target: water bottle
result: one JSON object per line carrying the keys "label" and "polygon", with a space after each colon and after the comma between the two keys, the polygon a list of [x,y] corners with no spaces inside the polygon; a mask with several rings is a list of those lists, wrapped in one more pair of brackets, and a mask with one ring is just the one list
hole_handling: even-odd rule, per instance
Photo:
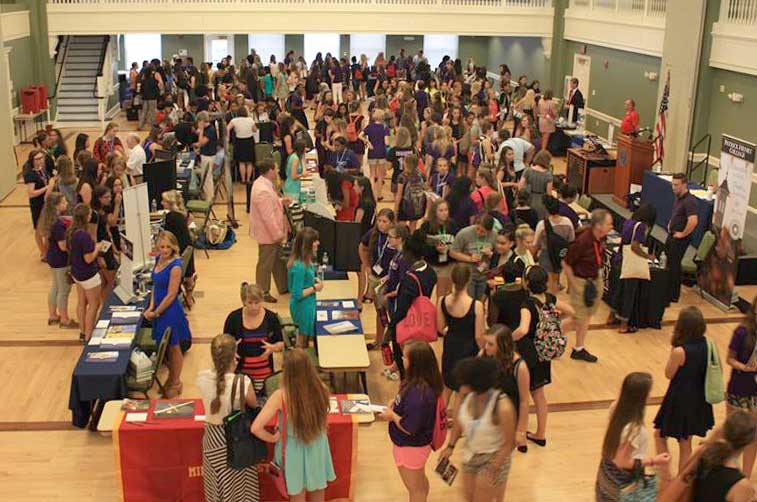
{"label": "water bottle", "polygon": [[328,267],[328,253],[324,252],[322,256],[321,265],[318,272],[319,278],[320,281],[323,282],[325,278],[325,273]]}
{"label": "water bottle", "polygon": [[667,257],[665,252],[663,251],[660,256],[659,263],[660,261],[660,268],[662,269],[666,269],[667,267]]}
{"label": "water bottle", "polygon": [[155,199],[154,198],[151,202],[151,212],[153,213],[157,212],[157,203]]}
{"label": "water bottle", "polygon": [[394,363],[392,350],[389,344],[383,344],[381,347],[382,357],[384,366],[390,366]]}

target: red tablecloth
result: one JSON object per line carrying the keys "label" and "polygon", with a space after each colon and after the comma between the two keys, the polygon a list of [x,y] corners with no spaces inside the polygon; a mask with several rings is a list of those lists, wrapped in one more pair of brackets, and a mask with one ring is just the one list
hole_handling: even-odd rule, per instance
{"label": "red tablecloth", "polygon": [[[143,423],[126,422],[124,413],[113,433],[117,469],[123,502],[204,502],[202,470],[202,440],[204,432],[204,422],[195,421],[193,417],[164,419],[152,417],[156,400],[152,400],[147,421]],[[357,429],[351,415],[331,414],[328,419],[328,438],[337,479],[326,489],[326,501],[352,501],[354,455],[357,450]],[[260,474],[261,497],[264,502],[279,502],[280,497],[266,475]],[[195,403],[195,415],[201,415],[205,412],[201,399],[193,399]],[[189,399],[173,400],[180,403]]]}

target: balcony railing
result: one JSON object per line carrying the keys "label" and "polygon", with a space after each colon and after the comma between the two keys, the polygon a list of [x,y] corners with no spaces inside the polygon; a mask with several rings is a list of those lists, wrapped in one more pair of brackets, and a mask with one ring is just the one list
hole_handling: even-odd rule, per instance
{"label": "balcony railing", "polygon": [[718,22],[724,24],[744,26],[750,26],[757,27],[757,0],[722,0],[720,16]]}
{"label": "balcony railing", "polygon": [[174,5],[181,6],[204,5],[217,5],[221,6],[234,5],[240,6],[253,5],[350,5],[358,6],[383,5],[427,6],[438,5],[461,7],[483,7],[532,9],[552,7],[552,0],[47,0],[48,4],[64,6],[116,6],[120,5],[149,6],[165,6]]}
{"label": "balcony railing", "polygon": [[664,19],[666,12],[666,4],[667,0],[571,0],[570,5],[571,8],[596,11],[598,13],[616,13],[622,15],[627,15],[646,18],[655,18]]}

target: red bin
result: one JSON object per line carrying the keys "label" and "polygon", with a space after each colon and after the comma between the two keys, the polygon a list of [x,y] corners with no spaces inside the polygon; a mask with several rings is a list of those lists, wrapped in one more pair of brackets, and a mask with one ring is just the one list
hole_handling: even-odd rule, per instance
{"label": "red bin", "polygon": [[39,102],[41,110],[46,110],[48,107],[48,99],[47,86],[44,84],[33,84],[29,88],[37,89],[39,93]]}
{"label": "red bin", "polygon": [[21,89],[21,100],[22,110],[24,114],[38,113],[40,110],[40,101],[39,90],[29,87]]}

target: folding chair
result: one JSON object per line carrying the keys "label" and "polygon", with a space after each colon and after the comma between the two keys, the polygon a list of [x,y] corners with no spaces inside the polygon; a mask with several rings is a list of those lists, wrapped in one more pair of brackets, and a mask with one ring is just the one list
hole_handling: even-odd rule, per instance
{"label": "folding chair", "polygon": [[710,230],[704,233],[704,234],[695,254],[691,258],[687,257],[684,258],[681,265],[682,269],[682,274],[688,276],[694,276],[699,287],[701,296],[704,297],[704,289],[700,283],[702,265],[707,257],[716,241],[716,235]]}
{"label": "folding chair", "polygon": [[[194,246],[189,245],[185,249],[181,256],[182,263],[181,267],[182,275],[182,279],[185,278],[187,269],[190,262],[192,258],[194,250]],[[186,289],[183,279],[181,285],[181,289],[182,299],[184,304],[187,309],[191,309],[193,301],[192,301],[192,293]]]}
{"label": "folding chair", "polygon": [[138,392],[144,395],[145,399],[149,399],[149,391],[156,382],[161,392],[165,393],[164,384],[157,378],[157,374],[165,359],[171,332],[171,327],[165,328],[165,330],[158,346],[157,357],[149,380],[138,382],[133,375],[127,375],[127,390],[130,392]]}
{"label": "folding chair", "polygon": [[[190,182],[190,187],[188,191],[188,198],[191,199],[187,201],[187,206],[193,200],[202,199],[203,190],[207,176],[212,167],[213,166],[209,165],[202,171],[200,178],[201,178],[199,183],[196,187],[192,188]],[[198,156],[197,162],[199,162],[199,158]]]}
{"label": "folding chair", "polygon": [[274,147],[271,143],[265,142],[260,142],[255,144],[254,150],[256,163],[263,160],[272,158]]}
{"label": "folding chair", "polygon": [[[201,216],[203,220],[197,235],[204,235],[209,220],[211,215],[216,218],[213,208],[219,189],[219,184],[214,185],[214,194],[210,201],[206,201],[201,199],[190,200],[186,205],[187,209],[193,216],[196,215]],[[208,259],[210,257],[206,247],[202,249]]]}

